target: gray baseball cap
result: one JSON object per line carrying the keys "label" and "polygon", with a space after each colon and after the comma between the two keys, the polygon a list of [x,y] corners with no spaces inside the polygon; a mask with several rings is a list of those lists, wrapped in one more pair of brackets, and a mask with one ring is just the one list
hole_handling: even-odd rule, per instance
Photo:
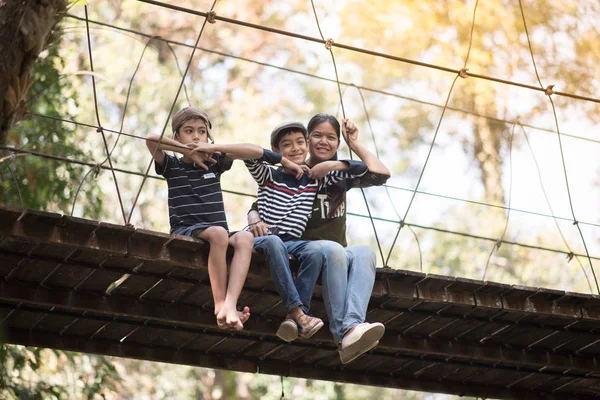
{"label": "gray baseball cap", "polygon": [[288,133],[290,130],[303,132],[302,133],[305,138],[308,136],[306,127],[300,122],[296,121],[287,121],[275,127],[271,134],[271,138],[270,142],[272,147],[278,148],[279,143],[283,134]]}
{"label": "gray baseball cap", "polygon": [[195,119],[200,118],[206,123],[209,130],[212,129],[212,126],[207,113],[203,110],[198,108],[192,107],[185,107],[173,115],[172,120],[172,127],[173,133],[177,132],[185,122],[191,119]]}

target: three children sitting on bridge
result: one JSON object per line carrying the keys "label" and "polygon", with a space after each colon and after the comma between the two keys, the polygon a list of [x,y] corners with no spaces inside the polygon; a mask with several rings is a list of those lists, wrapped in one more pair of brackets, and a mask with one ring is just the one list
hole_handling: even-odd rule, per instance
{"label": "three children sitting on bridge", "polygon": [[[210,131],[212,125],[205,111],[187,106],[172,117],[173,139],[148,134],[146,144],[154,159],[156,172],[165,177],[169,187],[168,198],[171,233],[199,238],[209,243],[208,269],[215,306],[214,310],[219,328],[241,330],[251,314],[247,306],[241,312],[235,308],[248,272],[254,240],[252,233],[245,231],[229,233],[224,208],[219,175],[230,169],[233,159],[245,160],[245,164],[258,185],[258,211],[262,220],[277,230],[277,236],[285,243],[290,255],[306,241],[300,239],[310,215],[317,190],[349,178],[357,178],[368,172],[368,166],[360,161],[336,161],[319,164],[311,168],[305,165],[307,134],[306,128],[299,122],[286,123],[276,127],[271,136],[272,151],[250,144],[213,144]],[[281,284],[271,269],[273,280],[280,294],[286,301],[287,316],[276,335],[289,342],[299,335],[305,338],[313,336],[324,324],[320,319],[305,314],[301,302],[288,296],[289,285]],[[226,252],[229,244],[234,250],[229,279],[227,275]],[[176,151],[184,156],[180,158],[169,155],[164,151]],[[321,267],[314,275],[311,293]],[[278,170],[266,164],[282,164]]]}

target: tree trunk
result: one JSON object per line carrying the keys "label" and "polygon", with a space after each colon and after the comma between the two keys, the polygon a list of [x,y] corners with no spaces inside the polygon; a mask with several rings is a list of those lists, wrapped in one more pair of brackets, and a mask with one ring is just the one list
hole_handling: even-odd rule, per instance
{"label": "tree trunk", "polygon": [[501,148],[503,133],[503,126],[496,124],[490,124],[488,120],[482,117],[478,117],[474,119],[474,154],[480,167],[482,182],[484,186],[485,196],[485,200],[493,204],[504,205],[505,202],[502,184],[502,160],[500,152]]}
{"label": "tree trunk", "polygon": [[47,47],[53,38],[54,27],[62,17],[59,13],[65,11],[68,3],[64,0],[0,0],[0,144],[4,144],[11,127],[23,117],[25,110],[24,100],[32,83],[31,72],[32,67],[40,52]]}

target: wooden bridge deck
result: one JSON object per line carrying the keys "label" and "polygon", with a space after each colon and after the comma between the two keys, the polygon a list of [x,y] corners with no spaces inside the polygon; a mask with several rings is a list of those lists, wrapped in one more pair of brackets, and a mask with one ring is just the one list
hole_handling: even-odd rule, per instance
{"label": "wooden bridge deck", "polygon": [[[545,289],[509,285],[380,268],[366,319],[386,323],[386,333],[377,348],[348,365],[342,366],[328,329],[324,328],[314,338],[286,344],[274,335],[284,311],[261,258],[255,257],[239,304],[250,305],[253,315],[243,331],[232,333],[217,329],[212,311],[212,301],[206,265],[207,247],[192,239],[38,211],[0,208],[0,327],[6,341],[11,343],[248,372],[253,372],[491,398],[600,398],[600,297]],[[319,286],[317,287],[311,313],[326,318]],[[117,287],[114,283],[126,274],[130,276]]]}

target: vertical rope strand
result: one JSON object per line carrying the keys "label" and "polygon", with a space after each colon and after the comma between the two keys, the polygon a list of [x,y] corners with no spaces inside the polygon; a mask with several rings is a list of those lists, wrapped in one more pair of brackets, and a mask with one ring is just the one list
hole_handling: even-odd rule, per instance
{"label": "vertical rope strand", "polygon": [[[598,294],[600,295],[600,288],[593,265],[584,236],[578,221],[575,215],[570,188],[568,176],[562,143],[557,115],[555,105],[551,97],[553,85],[550,85],[545,91],[551,105],[554,117],[559,145],[561,158],[565,181],[569,203],[570,208],[573,219],[573,224],[576,225],[582,241],[590,266],[595,283]],[[545,89],[541,81],[537,68],[528,29],[523,7],[521,0],[519,0],[519,5],[529,48],[536,77],[541,88]]]}
{"label": "vertical rope strand", "polygon": [[402,228],[405,224],[406,219],[417,193],[420,183],[422,179],[435,143],[447,106],[455,84],[457,80],[460,75],[456,75],[453,81],[447,96],[445,104],[440,117],[430,146],[422,169],[417,182],[412,192],[411,198],[406,210],[404,216],[400,221],[399,227],[397,231],[393,241],[389,252],[384,265],[387,265],[392,254],[396,242]]}
{"label": "vertical rope strand", "polygon": [[[367,120],[367,124],[371,133],[371,137],[377,158],[379,158],[379,152],[376,140],[372,126],[371,122],[370,115],[366,106],[366,102],[363,94],[361,89],[355,84],[350,85],[356,88],[360,96],[364,112]],[[418,237],[415,231],[409,225],[409,229],[415,239],[417,246],[419,254],[419,268],[422,273],[423,270],[423,256],[422,251]],[[388,187],[384,185],[384,187],[386,194],[394,212],[399,220],[402,220],[399,213],[395,206]],[[387,263],[383,265],[387,267]],[[383,253],[382,258],[383,260]]]}
{"label": "vertical rope strand", "polygon": [[[363,188],[360,188],[367,210],[374,234],[379,251],[384,267],[388,265],[384,262],[384,256],[383,251],[376,227],[375,225],[367,198]],[[342,91],[337,68],[336,60],[331,47],[326,45],[326,49],[327,47],[331,55],[334,68],[337,87],[340,100],[340,104],[342,111],[343,118],[345,119],[346,117]],[[317,14],[315,5],[313,0],[311,0],[311,3],[317,26],[322,39],[325,40],[325,39],[321,30],[319,19]],[[346,142],[349,148],[350,159],[353,159],[352,155],[352,151],[347,141]],[[326,43],[330,43],[327,40]],[[344,137],[345,141],[347,139]]]}
{"label": "vertical rope strand", "polygon": [[401,220],[385,263],[387,265],[392,254],[396,242],[402,228],[405,224],[406,219],[411,207],[417,192],[428,162],[445,113],[448,107],[448,103],[455,84],[458,77],[467,78],[466,70],[467,62],[470,56],[471,48],[472,48],[473,34],[476,15],[476,11],[478,4],[478,0],[477,0],[474,8],[469,39],[469,44],[463,69],[458,72],[453,81],[449,91],[439,120],[426,159],[415,187],[412,194],[410,201],[403,218]]}
{"label": "vertical rope strand", "polygon": [[106,139],[100,120],[95,81],[92,52],[88,18],[88,12],[87,5],[84,5],[86,24],[86,29],[89,57],[93,91],[94,103],[99,133],[101,132],[104,145],[111,172],[114,180],[118,198],[125,225],[128,223],[123,204],[118,184],[118,182],[111,160]]}
{"label": "vertical rope strand", "polygon": [[[569,260],[570,255],[574,253],[564,235],[556,217],[554,217],[554,212],[550,202],[542,179],[541,172],[538,162],[528,137],[528,135],[523,125],[519,124],[522,130],[532,157],[536,167],[539,182],[546,201],[546,203],[553,218],[556,227],[565,245],[569,251],[569,255],[567,256],[567,260]],[[593,289],[590,280],[586,271],[579,257],[575,257],[581,268],[588,284],[589,289],[591,294],[593,294]]]}
{"label": "vertical rope strand", "polygon": [[73,216],[78,196],[80,192],[82,186],[85,181],[91,172],[95,172],[96,176],[99,174],[101,168],[108,160],[117,146],[123,132],[124,122],[127,109],[129,101],[131,90],[134,79],[138,71],[144,56],[146,50],[149,46],[152,41],[158,37],[154,36],[147,40],[139,59],[134,72],[132,76],[129,81],[128,89],[121,119],[120,129],[119,129],[117,138],[114,143],[110,151],[107,156],[103,161],[92,168],[86,173],[84,177],[81,181],[74,197],[71,212],[71,216]]}
{"label": "vertical rope strand", "polygon": [[[209,12],[205,18],[195,43],[179,86],[164,124],[159,140],[160,143],[166,131],[170,119],[177,102],[180,93],[185,82],[185,79],[189,70],[199,43],[210,15],[213,11],[218,0],[214,0]],[[128,224],[130,220],[144,185],[148,177],[149,171],[154,162],[154,156],[158,150],[158,145],[153,152],[152,157],[144,174],[143,180],[135,197],[129,216]]]}
{"label": "vertical rope strand", "polygon": [[470,56],[470,52],[472,47],[472,42],[476,17],[476,13],[478,5],[478,0],[476,0],[476,1],[473,12],[472,21],[469,39],[469,44],[467,53],[464,64],[463,65],[463,69],[466,69],[468,61]]}
{"label": "vertical rope strand", "polygon": [[509,178],[510,180],[508,198],[508,206],[506,219],[504,228],[502,234],[496,243],[492,248],[487,259],[487,260],[482,277],[484,281],[487,273],[491,258],[494,252],[500,248],[508,227],[510,216],[512,198],[513,176],[513,164],[512,160],[513,142],[514,134],[516,126],[516,121],[512,127],[509,142]]}
{"label": "vertical rope strand", "polygon": [[[23,210],[25,209],[21,191],[17,180],[13,170],[12,169],[9,164],[10,160],[9,158],[9,162],[6,162],[6,166],[11,175],[12,178],[15,184],[15,185],[18,195],[22,211]],[[0,160],[0,162],[5,160],[3,159],[4,160]]]}

